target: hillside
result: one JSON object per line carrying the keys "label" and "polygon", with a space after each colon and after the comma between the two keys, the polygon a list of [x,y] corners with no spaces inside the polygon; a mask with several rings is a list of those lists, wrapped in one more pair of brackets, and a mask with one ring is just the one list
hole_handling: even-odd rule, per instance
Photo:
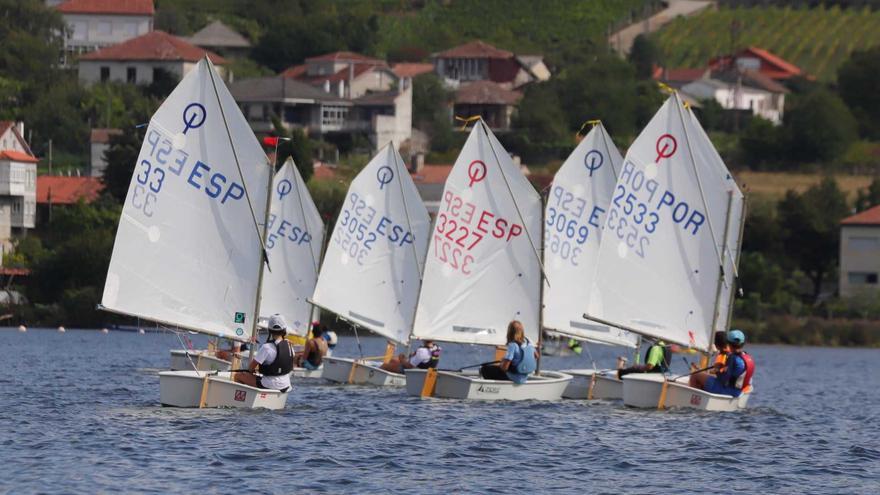
{"label": "hillside", "polygon": [[[701,67],[710,57],[730,53],[735,47],[756,46],[767,49],[802,68],[822,81],[831,81],[835,79],[838,66],[844,62],[852,51],[880,45],[880,11],[872,11],[867,7],[863,9],[819,6],[811,9],[805,8],[777,7],[721,8],[716,11],[710,10],[693,17],[676,19],[653,36],[663,51],[666,67]],[[734,41],[732,27],[735,20],[740,26]]]}

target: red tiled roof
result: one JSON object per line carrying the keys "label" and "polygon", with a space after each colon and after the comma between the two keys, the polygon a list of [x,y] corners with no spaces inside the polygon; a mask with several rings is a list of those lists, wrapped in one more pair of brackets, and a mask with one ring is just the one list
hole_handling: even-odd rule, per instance
{"label": "red tiled roof", "polygon": [[51,204],[74,204],[82,198],[87,203],[93,202],[104,187],[103,183],[97,178],[93,177],[44,176],[38,176],[36,199],[38,204],[47,204],[51,198]]}
{"label": "red tiled roof", "polygon": [[119,44],[111,46],[80,56],[79,60],[109,60],[113,61],[124,60],[155,60],[197,62],[207,54],[211,61],[216,64],[225,64],[226,60],[221,56],[193,45],[182,39],[162,31],[153,31]]}
{"label": "red tiled roof", "polygon": [[875,225],[880,226],[880,205],[878,205],[856,214],[843,219],[841,222],[842,225]]}
{"label": "red tiled roof", "polygon": [[709,68],[688,68],[660,69],[658,74],[656,71],[653,78],[666,81],[685,82],[691,82],[701,78],[705,75]]}
{"label": "red tiled roof", "polygon": [[6,267],[2,267],[0,270],[0,275],[23,276],[27,276],[31,273],[29,269],[25,268]]}
{"label": "red tiled roof", "polygon": [[392,70],[398,77],[405,78],[411,78],[424,73],[432,72],[434,68],[433,64],[427,63],[399,63],[393,65]]}
{"label": "red tiled roof", "polygon": [[101,14],[134,15],[148,15],[152,16],[154,12],[153,0],[68,0],[56,6],[56,10],[62,13],[71,14]]}
{"label": "red tiled roof", "polygon": [[449,164],[437,165],[430,165],[426,164],[419,172],[410,172],[411,177],[416,184],[444,184],[454,165]]}
{"label": "red tiled roof", "polygon": [[90,143],[102,143],[107,144],[110,140],[110,136],[114,135],[118,135],[122,133],[121,129],[107,128],[92,128],[90,134]]}
{"label": "red tiled roof", "polygon": [[291,78],[295,79],[301,76],[306,74],[308,66],[304,64],[292,66],[286,69],[279,74],[282,77],[287,78]]}
{"label": "red tiled roof", "polygon": [[455,103],[474,104],[495,104],[514,105],[523,97],[521,92],[506,89],[493,81],[483,81],[476,81],[460,86],[455,95]]}
{"label": "red tiled roof", "polygon": [[792,76],[800,75],[802,72],[800,68],[777,56],[766,50],[756,47],[749,47],[742,52],[749,52],[771,64],[779,68],[782,72],[790,74]]}
{"label": "red tiled roof", "polygon": [[336,61],[345,62],[351,60],[357,61],[359,63],[378,65],[385,65],[384,61],[353,52],[347,51],[339,51],[312,57],[306,58],[306,62],[329,61]]}
{"label": "red tiled roof", "polygon": [[37,163],[39,160],[30,154],[10,149],[5,150],[0,150],[0,160],[8,160],[13,161],[33,163]]}
{"label": "red tiled roof", "polygon": [[433,56],[439,58],[500,58],[504,59],[514,57],[512,52],[497,48],[480,40],[476,40],[471,42],[463,44],[445,51],[434,54]]}

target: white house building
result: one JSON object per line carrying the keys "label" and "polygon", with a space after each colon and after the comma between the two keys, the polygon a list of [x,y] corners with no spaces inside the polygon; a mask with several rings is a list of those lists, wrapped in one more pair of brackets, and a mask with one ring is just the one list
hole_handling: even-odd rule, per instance
{"label": "white house building", "polygon": [[371,58],[354,52],[340,51],[307,58],[303,64],[290,67],[279,74],[283,77],[305,83],[341,98],[352,100],[373,92],[383,92],[391,90],[395,85],[402,85],[401,79],[387,64],[384,60]]}
{"label": "white house building", "polygon": [[681,87],[681,92],[698,100],[715,100],[724,108],[728,110],[748,110],[754,115],[765,119],[779,126],[782,122],[784,111],[785,96],[789,91],[783,85],[754,70],[708,71],[705,76],[686,84]]}
{"label": "white house building", "polygon": [[880,205],[841,220],[840,250],[839,289],[841,297],[847,297],[856,295],[867,290],[880,294],[880,249]]}
{"label": "white house building", "polygon": [[89,176],[94,177],[102,177],[107,167],[107,162],[105,158],[105,152],[109,149],[111,136],[121,134],[121,129],[101,128],[92,128],[90,134],[90,159]]}
{"label": "white house building", "polygon": [[223,74],[222,65],[226,63],[225,59],[214,53],[193,45],[185,40],[162,31],[153,31],[116,45],[83,55],[79,58],[78,69],[79,80],[87,85],[99,82],[116,81],[147,85],[153,82],[163,70],[175,76],[179,79],[196,66],[197,62],[207,54],[211,61],[218,66],[218,70]]}
{"label": "white house building", "polygon": [[69,29],[69,33],[65,40],[65,58],[73,57],[123,42],[152,31],[154,11],[153,0],[68,0],[53,6],[61,14]]}
{"label": "white house building", "polygon": [[37,160],[24,138],[24,126],[22,122],[0,121],[0,249],[4,253],[9,251],[12,246],[11,240],[13,235],[24,235],[27,229],[35,228],[36,206],[36,190]]}

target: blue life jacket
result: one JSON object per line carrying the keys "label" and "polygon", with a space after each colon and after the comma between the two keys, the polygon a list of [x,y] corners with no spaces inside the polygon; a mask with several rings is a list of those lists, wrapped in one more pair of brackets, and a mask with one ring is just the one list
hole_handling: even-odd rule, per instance
{"label": "blue life jacket", "polygon": [[524,345],[517,344],[516,348],[517,350],[513,359],[510,364],[514,372],[521,374],[529,374],[535,372],[537,368],[537,361],[535,357],[535,349],[531,342],[527,339]]}

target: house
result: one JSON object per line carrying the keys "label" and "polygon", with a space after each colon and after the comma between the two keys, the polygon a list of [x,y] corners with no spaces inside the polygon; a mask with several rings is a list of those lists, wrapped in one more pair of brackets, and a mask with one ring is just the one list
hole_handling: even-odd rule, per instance
{"label": "house", "polygon": [[229,89],[254,131],[259,134],[268,134],[274,131],[272,118],[277,117],[285,128],[290,129],[294,128],[303,129],[312,134],[323,134],[329,132],[342,130],[349,112],[354,105],[349,101],[301,82],[280,76],[238,80],[228,85]]}
{"label": "house", "polygon": [[321,136],[343,133],[365,133],[376,150],[391,140],[397,144],[409,139],[412,132],[412,89],[394,89],[379,93],[370,93],[353,100],[342,98],[333,93],[328,93],[305,83],[280,76],[240,80],[229,85],[230,91],[256,133],[268,134],[274,130],[272,118],[277,117],[286,129],[299,128],[312,135]]}
{"label": "house", "polygon": [[12,248],[12,235],[26,235],[27,229],[35,228],[36,204],[35,198],[36,192],[37,160],[24,138],[24,126],[22,122],[0,121],[0,251],[7,252]]}
{"label": "house", "polygon": [[107,164],[104,154],[110,148],[110,137],[114,135],[119,135],[122,131],[119,129],[95,128],[90,131],[90,160],[89,175],[93,177],[102,177]]}
{"label": "house", "polygon": [[708,65],[711,70],[726,70],[734,68],[742,70],[752,70],[776,81],[782,81],[801,76],[810,77],[798,67],[768,51],[757,47],[747,47],[734,54],[721,56],[710,59]]}
{"label": "house", "polygon": [[52,207],[73,205],[82,200],[87,203],[94,202],[99,196],[104,186],[99,178],[86,176],[56,176],[42,175],[37,178],[36,197],[36,202],[39,208],[39,215],[41,222],[51,220]]}
{"label": "house", "polygon": [[733,110],[749,111],[752,115],[763,118],[777,125],[781,125],[784,114],[785,95],[789,92],[787,88],[779,83],[759,72],[751,69],[730,69],[713,71],[681,87],[681,92],[698,100],[716,100],[724,109]]}
{"label": "house", "polygon": [[434,65],[429,63],[397,63],[392,66],[392,72],[399,78],[403,80],[410,79],[422,74],[429,73],[434,71]]}
{"label": "house", "polygon": [[101,49],[81,56],[78,63],[79,80],[86,84],[111,81],[148,85],[165,73],[180,79],[194,67],[198,61],[207,55],[223,76],[224,72],[222,65],[226,63],[225,59],[214,53],[198,47],[180,38],[161,31],[153,31],[116,45]]}
{"label": "house", "polygon": [[383,92],[391,89],[399,84],[400,79],[388,66],[385,61],[368,57],[354,52],[340,51],[313,57],[307,58],[304,64],[293,66],[283,71],[280,75],[285,78],[292,79],[319,88],[325,92],[334,94],[338,97],[352,100],[360,97],[370,92]]}
{"label": "house", "polygon": [[879,205],[846,218],[841,221],[839,283],[839,290],[842,297],[853,296],[866,291],[878,291],[880,284],[877,279],[880,275],[880,205]]}
{"label": "house", "polygon": [[449,88],[457,88],[463,84],[476,81],[491,81],[509,90],[534,82],[545,81],[550,78],[550,73],[543,61],[543,57],[539,55],[518,56],[509,51],[497,48],[480,40],[477,40],[431,55],[435,71]]}
{"label": "house", "polygon": [[699,68],[676,68],[670,69],[662,67],[654,67],[652,78],[665,84],[679,91],[685,85],[708,76],[710,71],[707,67]]}
{"label": "house", "polygon": [[455,92],[453,112],[455,116],[466,117],[480,115],[489,127],[495,131],[504,131],[509,130],[513,113],[519,101],[523,95],[518,91],[506,89],[500,84],[490,81],[476,81],[460,86]]}
{"label": "house", "polygon": [[66,0],[54,6],[70,29],[64,43],[65,61],[69,58],[123,42],[152,31],[154,11],[153,0]]}
{"label": "house", "polygon": [[199,47],[227,56],[246,56],[251,47],[250,41],[242,35],[217,19],[207,25],[192,36],[184,39],[190,43]]}

